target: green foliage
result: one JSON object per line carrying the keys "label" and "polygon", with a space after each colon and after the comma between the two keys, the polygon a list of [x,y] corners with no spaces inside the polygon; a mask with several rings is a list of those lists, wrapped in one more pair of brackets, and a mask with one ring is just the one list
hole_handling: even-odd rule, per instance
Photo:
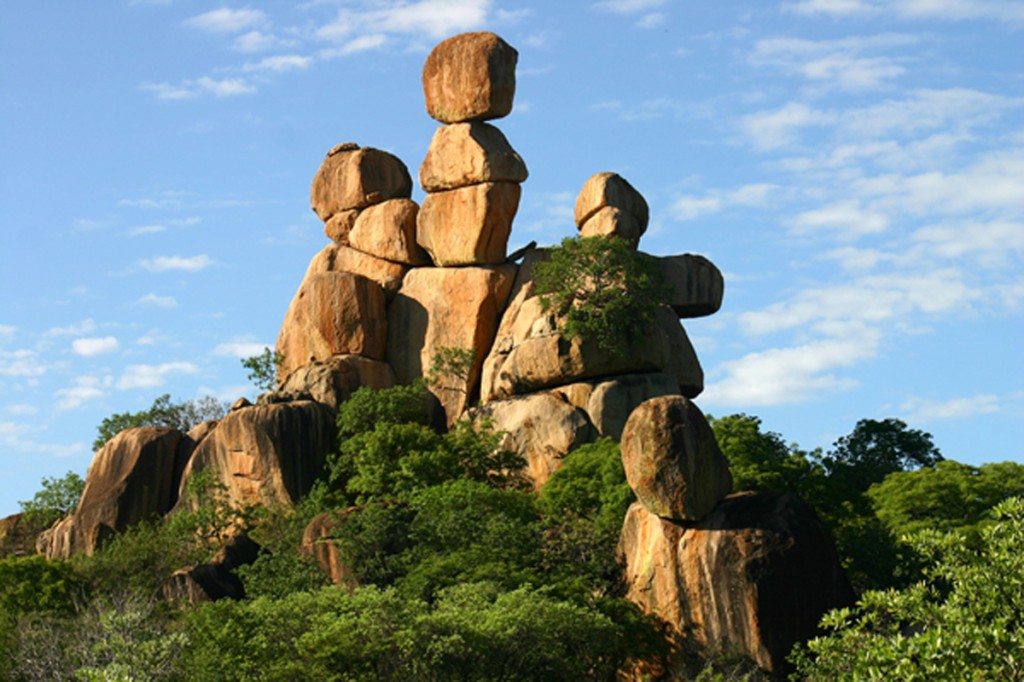
{"label": "green foliage", "polygon": [[285,361],[285,356],[275,350],[265,347],[262,353],[241,360],[242,366],[250,371],[247,377],[257,388],[266,391],[274,389],[277,383],[277,372],[279,368]]}
{"label": "green foliage", "polygon": [[761,431],[761,419],[743,414],[735,414],[719,418],[707,415],[708,421],[714,433],[719,446],[729,463],[735,490],[780,491],[795,492],[805,497],[811,496],[814,490],[820,487],[825,471],[814,463],[814,455],[800,450],[795,444],[787,445],[780,435],[771,431]]}
{"label": "green foliage", "polygon": [[856,608],[833,611],[822,622],[831,634],[813,640],[794,657],[800,675],[808,679],[911,680],[962,679],[1022,679],[1024,673],[1024,550],[1024,499],[1010,498],[993,509],[997,521],[981,530],[979,549],[972,548],[962,532],[923,531],[910,539],[913,546],[928,561],[923,580],[903,590],[871,591],[864,594]]}
{"label": "green foliage", "polygon": [[26,521],[31,525],[43,528],[48,527],[58,520],[72,513],[77,506],[83,491],[85,482],[76,472],[68,471],[62,478],[48,477],[42,479],[42,489],[36,493],[31,500],[19,502]]}
{"label": "green foliage", "polygon": [[219,419],[227,413],[228,407],[226,403],[222,403],[211,396],[206,396],[198,399],[172,403],[169,394],[164,394],[156,399],[149,409],[134,413],[116,413],[104,419],[97,428],[98,434],[92,445],[94,452],[98,450],[116,435],[125,429],[149,426],[176,428],[185,432],[201,422],[213,419]]}
{"label": "green foliage", "polygon": [[866,491],[871,484],[881,482],[888,474],[923,467],[931,467],[944,458],[933,443],[931,435],[923,431],[909,428],[903,421],[892,417],[880,421],[869,419],[860,420],[850,434],[837,440],[832,449],[823,459],[823,463],[830,477],[860,492]]}
{"label": "green foliage", "polygon": [[605,351],[619,355],[625,354],[633,343],[643,339],[653,325],[659,303],[667,298],[667,291],[655,259],[639,252],[626,240],[615,237],[576,238],[564,239],[560,246],[550,249],[548,261],[537,263],[534,269],[534,278],[543,309],[552,311],[564,321],[563,331],[570,337],[578,337],[592,341]]}
{"label": "green foliage", "polygon": [[470,375],[476,358],[475,350],[471,348],[441,347],[435,352],[430,369],[426,376],[426,383],[438,389],[459,391],[465,393],[469,384]]}
{"label": "green foliage", "polygon": [[928,529],[943,531],[960,530],[976,537],[981,524],[988,520],[990,509],[1009,497],[1024,497],[1024,465],[1011,462],[987,464],[975,467],[948,460],[936,462],[934,468],[924,468],[914,471],[892,473],[879,483],[872,485],[867,494],[879,519],[897,536]]}
{"label": "green foliage", "polygon": [[10,616],[19,616],[35,611],[65,613],[72,613],[77,602],[82,602],[86,592],[84,583],[68,562],[47,559],[40,555],[25,557],[12,557],[0,560],[0,612]]}
{"label": "green foliage", "polygon": [[431,396],[422,382],[416,382],[407,386],[397,386],[389,389],[377,390],[367,387],[362,387],[352,394],[350,398],[339,406],[337,421],[339,439],[344,439],[355,435],[372,431],[380,424],[391,425],[414,423],[426,426],[430,425],[430,402]]}

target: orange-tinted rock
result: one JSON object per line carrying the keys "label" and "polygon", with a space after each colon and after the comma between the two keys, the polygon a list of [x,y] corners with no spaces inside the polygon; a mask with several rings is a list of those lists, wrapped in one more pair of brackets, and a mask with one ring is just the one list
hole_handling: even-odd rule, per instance
{"label": "orange-tinted rock", "polygon": [[583,410],[600,435],[610,437],[617,441],[621,439],[623,429],[629,416],[637,406],[651,398],[679,393],[679,385],[674,377],[662,371],[609,377],[604,381],[584,382],[553,388],[552,392],[560,395],[571,404]]}
{"label": "orange-tinted rock", "polygon": [[287,312],[277,341],[276,350],[285,357],[278,371],[279,378],[310,362],[327,359],[336,354],[357,354],[376,359],[384,359],[387,334],[386,299],[384,290],[376,283],[364,277],[345,272],[324,272],[311,275],[302,283]]}
{"label": "orange-tinted rock", "polygon": [[621,210],[634,218],[641,234],[646,230],[649,218],[649,210],[646,200],[629,182],[616,173],[603,172],[594,175],[586,181],[576,201],[574,213],[575,224],[579,227],[584,226],[588,219],[604,207],[613,207]]}
{"label": "orange-tinted rock", "polygon": [[22,513],[17,513],[0,519],[0,560],[9,556],[23,556],[36,553],[36,544],[38,537],[46,528],[37,522],[33,522]]}
{"label": "orange-tinted rock", "polygon": [[327,237],[338,244],[347,245],[349,238],[349,234],[355,224],[357,218],[361,211],[359,208],[339,211],[330,217],[325,223],[324,228],[324,232]]}
{"label": "orange-tinted rock", "polygon": [[262,551],[261,546],[243,533],[232,537],[209,562],[192,567],[175,571],[164,584],[161,591],[165,600],[178,603],[188,603],[193,604],[226,598],[241,599],[245,597],[244,586],[234,570],[240,567],[254,563],[259,557]]}
{"label": "orange-tinted rock", "polygon": [[497,265],[505,262],[507,244],[522,190],[518,184],[502,182],[481,184],[428,194],[424,200],[417,219],[417,241],[430,255],[434,263],[439,266],[483,264]]}
{"label": "orange-tinted rock", "polygon": [[337,355],[325,360],[308,364],[291,372],[276,391],[265,393],[258,398],[257,405],[298,400],[313,400],[335,409],[359,388],[365,386],[375,389],[394,387],[394,373],[387,363],[355,355]]}
{"label": "orange-tinted rock", "polygon": [[436,192],[489,182],[507,182],[520,183],[526,180],[528,175],[526,165],[498,128],[484,122],[472,122],[442,126],[435,132],[425,159],[419,170],[419,182],[426,192]]}
{"label": "orange-tinted rock", "polygon": [[710,315],[718,311],[721,306],[724,292],[724,279],[718,268],[706,258],[692,253],[658,258],[658,262],[666,284],[671,288],[671,298],[667,302],[680,318],[690,318]]}
{"label": "orange-tinted rock", "polygon": [[177,500],[179,478],[183,463],[179,460],[190,451],[179,447],[184,435],[177,429],[146,427],[123,430],[97,452],[89,468],[83,493],[75,513],[61,521],[40,535],[36,547],[49,558],[66,558],[81,551],[91,555],[103,540],[140,521],[158,517],[170,510]]}
{"label": "orange-tinted rock", "polygon": [[361,148],[351,143],[339,145],[330,150],[313,180],[311,191],[311,206],[318,216],[325,222],[341,211],[364,208],[392,198],[407,198],[411,197],[412,181],[405,164],[390,153],[369,147]]}
{"label": "orange-tinted rock", "polygon": [[368,278],[383,287],[387,294],[391,295],[399,289],[409,266],[380,258],[337,243],[328,245],[313,258],[308,266],[304,279],[321,272],[346,272]]}
{"label": "orange-tinted rock", "polygon": [[483,357],[490,347],[515,274],[516,266],[507,265],[497,267],[417,268],[410,271],[389,309],[389,330],[387,360],[394,370],[398,384],[407,384],[429,372],[435,355],[442,347],[476,351],[473,362],[466,378],[449,377],[442,390],[435,389],[450,422],[459,417],[476,391]]}
{"label": "orange-tinted rock", "polygon": [[644,231],[640,226],[635,217],[619,208],[608,206],[599,209],[588,218],[579,229],[582,238],[615,236],[627,240],[636,247]]}
{"label": "orange-tinted rock", "polygon": [[196,448],[182,477],[181,490],[183,495],[190,476],[197,472],[211,470],[214,479],[225,487],[228,501],[238,506],[261,504],[268,507],[293,504],[309,491],[316,477],[321,473],[327,453],[334,449],[336,429],[333,410],[324,405],[309,400],[265,405],[259,405],[229,413]]}
{"label": "orange-tinted rock", "polygon": [[384,260],[411,265],[425,265],[430,263],[429,257],[416,242],[416,222],[419,206],[410,199],[392,199],[362,210],[348,236],[348,243],[352,248]]}
{"label": "orange-tinted rock", "polygon": [[527,464],[525,472],[536,490],[542,488],[552,473],[561,467],[564,457],[581,445],[595,440],[599,435],[588,419],[584,411],[575,407],[554,393],[543,392],[488,403],[474,410],[474,419],[489,419],[495,431],[504,433],[502,447],[523,457]]}
{"label": "orange-tinted rock", "polygon": [[684,521],[701,519],[711,511],[720,500],[732,490],[732,480],[727,461],[719,448],[713,432],[698,407],[683,396],[662,396],[645,401],[632,412],[622,432],[621,444],[623,463],[628,483],[647,510],[661,517]]}
{"label": "orange-tinted rock", "polygon": [[811,508],[791,493],[744,493],[726,497],[710,515],[692,525],[669,521],[648,512],[639,501],[629,509],[620,538],[619,551],[628,598],[644,611],[666,622],[678,638],[712,651],[746,655],[762,668],[778,675],[789,672],[785,660],[793,645],[817,635],[817,624],[827,610],[853,604],[854,596],[839,562],[831,539]]}
{"label": "orange-tinted rock", "polygon": [[494,33],[481,32],[460,34],[444,41],[433,48],[424,65],[422,79],[428,115],[443,123],[451,123],[499,118],[511,112],[515,89],[515,69],[519,53]]}
{"label": "orange-tinted rock", "polygon": [[347,586],[351,588],[358,586],[358,581],[351,566],[344,561],[337,545],[333,540],[336,529],[339,523],[339,517],[345,514],[349,510],[337,512],[324,512],[315,517],[306,527],[303,533],[300,551],[305,555],[313,557],[320,569],[333,584]]}

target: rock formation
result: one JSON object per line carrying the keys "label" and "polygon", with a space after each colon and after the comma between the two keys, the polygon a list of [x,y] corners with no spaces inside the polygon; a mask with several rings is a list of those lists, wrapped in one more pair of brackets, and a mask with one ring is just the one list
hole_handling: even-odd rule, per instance
{"label": "rock formation", "polygon": [[[292,505],[309,491],[335,444],[336,408],[361,387],[383,388],[426,379],[444,413],[441,426],[463,418],[489,422],[504,434],[504,445],[524,457],[534,487],[540,489],[572,450],[601,436],[621,439],[625,471],[639,501],[631,508],[621,535],[620,552],[629,598],[680,635],[694,633],[706,647],[743,652],[767,670],[778,671],[791,644],[811,635],[823,610],[848,601],[849,591],[829,539],[810,509],[791,496],[740,494],[729,496],[733,479],[700,409],[691,401],[703,391],[704,373],[680,319],[713,314],[720,308],[724,290],[722,274],[708,259],[687,253],[657,259],[667,289],[651,328],[622,353],[564,332],[564,321],[542,306],[533,271],[549,254],[531,244],[509,257],[507,247],[528,168],[493,121],[512,112],[517,51],[491,32],[451,37],[434,48],[423,67],[423,88],[428,114],[439,122],[417,176],[426,196],[421,207],[411,199],[412,181],[404,162],[387,152],[346,142],[329,150],[313,180],[309,196],[330,243],[314,255],[284,317],[275,349],[284,356],[276,387],[252,404],[241,398],[223,420],[202,424],[187,435],[167,428],[124,431],[96,454],[78,511],[42,534],[37,546],[52,558],[93,551],[106,535],[191,503],[184,494],[194,474],[207,470],[223,487],[230,505]],[[637,250],[651,212],[642,194],[619,174],[601,171],[584,182],[575,205],[574,220],[582,238],[623,239]],[[233,568],[256,557],[260,549],[239,538],[210,563],[178,571],[165,586],[166,597],[191,602],[241,594]],[[354,585],[358,580],[330,540],[338,515],[327,513],[308,526],[303,543],[335,583]],[[440,367],[435,360],[453,353],[464,361],[457,367]]]}

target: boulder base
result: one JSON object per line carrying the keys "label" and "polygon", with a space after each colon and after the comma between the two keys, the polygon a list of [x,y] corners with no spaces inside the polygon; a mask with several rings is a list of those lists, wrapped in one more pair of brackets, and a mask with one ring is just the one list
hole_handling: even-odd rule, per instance
{"label": "boulder base", "polygon": [[521,187],[516,183],[499,182],[478,184],[430,194],[425,198],[417,219],[417,241],[430,255],[434,263],[439,266],[474,265],[497,265],[505,262],[507,244],[521,194]]}
{"label": "boulder base", "polygon": [[385,260],[414,266],[430,264],[429,257],[416,242],[416,218],[420,207],[410,199],[393,199],[375,205],[360,212],[348,236],[349,245],[355,249]]}
{"label": "boulder base", "polygon": [[790,493],[743,493],[726,497],[709,516],[694,524],[675,523],[650,513],[638,502],[633,504],[626,517],[618,548],[629,600],[666,623],[675,636],[713,651],[741,654],[752,659],[758,666],[777,675],[789,672],[785,659],[794,644],[816,636],[819,619],[830,609],[851,605],[855,599],[829,535],[809,505]]}

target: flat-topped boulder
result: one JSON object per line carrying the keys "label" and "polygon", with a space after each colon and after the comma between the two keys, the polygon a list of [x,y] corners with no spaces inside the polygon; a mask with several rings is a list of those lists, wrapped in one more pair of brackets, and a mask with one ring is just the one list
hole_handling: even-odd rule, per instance
{"label": "flat-topped boulder", "polygon": [[424,200],[417,218],[417,241],[430,255],[434,263],[439,266],[480,265],[498,265],[505,262],[507,245],[521,194],[520,184],[507,182],[479,184],[428,194]]}
{"label": "flat-topped boulder", "polygon": [[340,211],[363,208],[390,199],[411,197],[412,181],[407,168],[401,160],[387,152],[369,147],[360,147],[352,142],[334,146],[328,153],[313,180],[311,190],[311,206],[318,216],[325,222]]}
{"label": "flat-topped boulder", "polygon": [[712,429],[697,406],[685,397],[676,395],[653,398],[640,404],[630,415],[622,432],[621,446],[623,463],[628,483],[647,510],[661,517],[682,521],[699,520],[708,514],[722,498],[732,491],[732,477],[725,457],[719,448]]}
{"label": "flat-topped boulder", "polygon": [[646,229],[649,219],[649,210],[646,200],[630,183],[617,173],[609,172],[601,172],[592,176],[586,181],[577,198],[574,211],[574,219],[577,227],[582,229],[586,222],[600,210],[607,207],[617,208],[631,216],[637,224],[633,230],[638,229],[641,236]]}
{"label": "flat-topped boulder", "polygon": [[511,113],[515,89],[515,69],[518,57],[518,52],[497,35],[487,32],[457,34],[435,46],[427,58],[423,68],[422,81],[428,115],[441,123],[453,123],[500,118]]}
{"label": "flat-topped boulder", "polygon": [[718,268],[705,257],[694,254],[682,254],[657,258],[664,281],[670,289],[670,298],[667,302],[681,319],[712,315],[720,309],[724,293],[724,279]]}
{"label": "flat-topped boulder", "polygon": [[302,366],[288,374],[277,390],[261,394],[256,404],[267,404],[297,400],[314,400],[335,409],[361,387],[382,389],[394,386],[394,373],[388,363],[357,355],[343,354]]}
{"label": "flat-topped boulder", "polygon": [[426,192],[436,192],[488,182],[508,182],[521,183],[527,179],[528,173],[525,163],[511,146],[502,132],[494,126],[483,122],[471,122],[440,126],[434,134],[425,159],[419,170],[419,182]]}
{"label": "flat-topped boulder", "polygon": [[319,272],[311,275],[304,280],[288,309],[277,340],[276,349],[285,358],[278,370],[279,378],[313,361],[326,359],[339,354],[356,354],[379,360],[384,359],[387,335],[386,297],[383,288],[373,280],[346,272]]}

